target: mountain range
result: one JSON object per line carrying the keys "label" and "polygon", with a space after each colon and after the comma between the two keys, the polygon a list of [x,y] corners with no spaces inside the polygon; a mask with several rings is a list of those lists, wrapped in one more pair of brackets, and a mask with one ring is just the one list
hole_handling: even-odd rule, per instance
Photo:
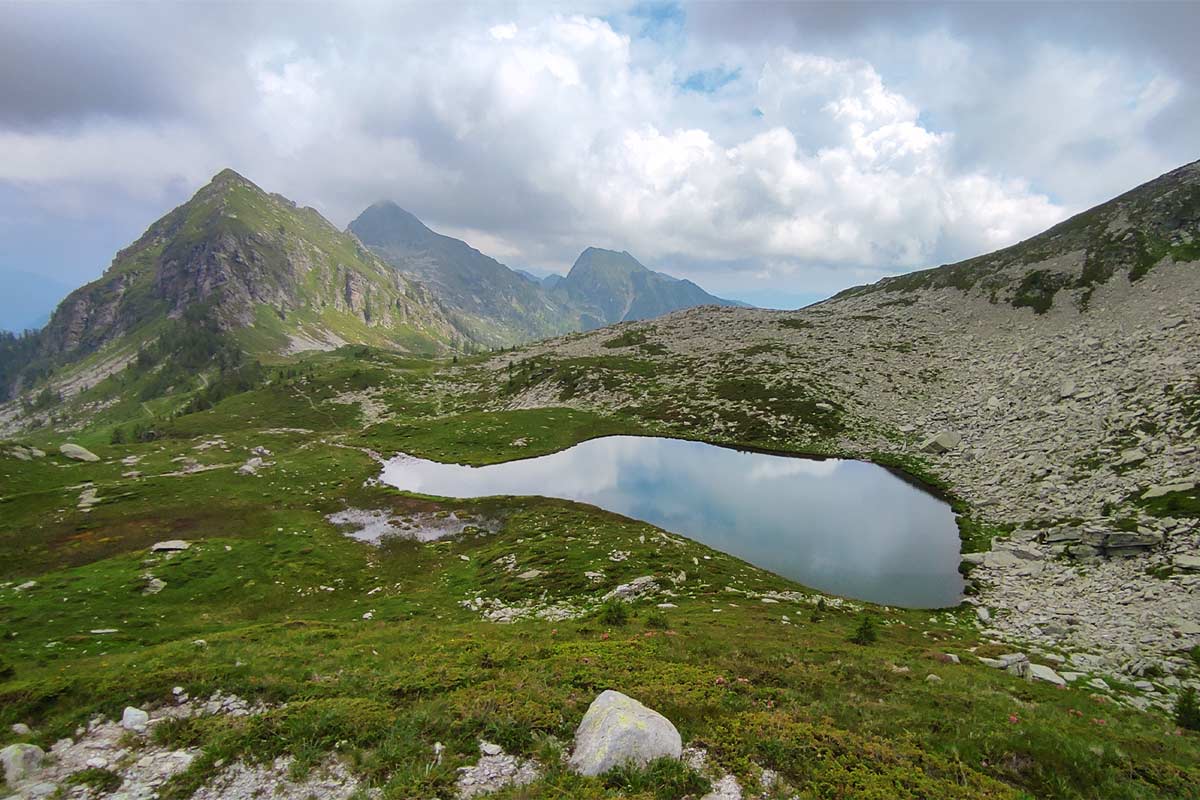
{"label": "mountain range", "polygon": [[620,322],[644,319],[698,305],[739,305],[709,294],[692,282],[647,269],[630,254],[592,247],[585,249],[566,276],[551,275],[542,280],[527,272],[513,270],[459,240],[433,232],[413,215],[390,201],[372,205],[350,224],[349,231],[397,270],[431,288],[462,330],[475,341],[491,345],[507,345]]}
{"label": "mountain range", "polygon": [[376,203],[342,232],[314,210],[265,191],[232,170],[222,170],[187,202],[154,223],[136,242],[118,253],[102,277],[70,293],[36,335],[0,338],[0,402],[50,377],[70,393],[120,370],[153,343],[184,339],[204,331],[212,350],[227,349],[266,360],[306,350],[329,350],[345,344],[365,344],[420,354],[471,352],[656,315],[699,304],[733,304],[704,292],[695,284],[648,270],[628,254],[588,248],[566,277],[556,283],[532,281],[459,240],[437,234],[394,203]]}

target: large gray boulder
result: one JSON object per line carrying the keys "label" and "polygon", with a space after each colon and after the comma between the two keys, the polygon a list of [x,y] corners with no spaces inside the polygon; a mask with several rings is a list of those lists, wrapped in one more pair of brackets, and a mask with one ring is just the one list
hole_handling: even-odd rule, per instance
{"label": "large gray boulder", "polygon": [[3,765],[5,780],[9,786],[13,787],[26,780],[39,770],[45,755],[41,748],[31,744],[21,743],[11,745],[0,750],[0,764]]}
{"label": "large gray boulder", "polygon": [[87,462],[94,462],[99,461],[99,457],[85,448],[76,444],[70,443],[65,443],[60,445],[59,449],[61,454],[66,457],[75,460]]}
{"label": "large gray boulder", "polygon": [[1200,556],[1180,555],[1175,555],[1172,560],[1175,567],[1183,571],[1194,572],[1200,572]]}
{"label": "large gray boulder", "polygon": [[632,763],[641,766],[657,758],[666,757],[679,759],[682,749],[681,737],[674,725],[663,716],[624,694],[607,689],[592,702],[575,733],[575,747],[569,763],[574,772],[587,776],[599,775],[619,766]]}

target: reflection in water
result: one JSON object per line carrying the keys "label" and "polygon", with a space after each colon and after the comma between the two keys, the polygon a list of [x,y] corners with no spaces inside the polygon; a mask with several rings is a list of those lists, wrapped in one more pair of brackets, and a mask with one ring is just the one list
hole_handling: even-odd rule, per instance
{"label": "reflection in water", "polygon": [[946,504],[875,465],[849,460],[812,460],[737,451],[696,442],[657,438],[616,436],[592,440],[551,455],[477,468],[433,462],[402,455],[385,463],[382,481],[403,490],[441,496],[540,495],[580,501],[651,523],[823,591],[886,604],[913,607],[945,607],[960,600],[959,543],[954,517]]}

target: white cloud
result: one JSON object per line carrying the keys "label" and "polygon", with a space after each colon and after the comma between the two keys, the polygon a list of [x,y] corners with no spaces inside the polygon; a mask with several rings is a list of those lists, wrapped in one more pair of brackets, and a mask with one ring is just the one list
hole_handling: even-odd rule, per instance
{"label": "white cloud", "polygon": [[[69,126],[0,130],[0,184],[17,187],[28,202],[101,208],[112,193],[174,197],[181,180],[194,186],[226,164],[343,224],[370,202],[390,197],[447,232],[466,232],[474,246],[512,263],[562,271],[587,244],[627,248],[651,265],[662,261],[690,277],[735,285],[734,275],[790,291],[827,290],[1000,247],[1043,229],[1082,205],[1107,198],[1115,172],[1127,186],[1145,177],[1146,164],[1172,166],[1147,138],[1146,130],[1183,95],[1178,78],[1131,68],[1127,58],[1046,42],[1027,47],[1023,66],[997,82],[1000,62],[960,35],[935,30],[884,40],[854,56],[819,53],[787,41],[762,49],[737,44],[678,46],[631,38],[597,16],[549,14],[531,7],[412,20],[384,8],[359,7],[337,19],[302,19],[290,27],[253,14],[242,30],[208,54],[212,69],[193,81],[173,76],[174,105],[189,110],[160,117],[90,115]],[[694,69],[714,67],[712,60],[738,76],[714,95],[682,92],[678,84]]]}

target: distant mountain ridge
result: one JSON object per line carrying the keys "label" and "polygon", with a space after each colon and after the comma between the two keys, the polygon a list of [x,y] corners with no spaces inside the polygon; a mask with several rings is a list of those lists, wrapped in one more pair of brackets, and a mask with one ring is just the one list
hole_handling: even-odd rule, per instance
{"label": "distant mountain ridge", "polygon": [[402,273],[428,287],[449,311],[459,326],[480,342],[493,345],[506,344],[565,333],[576,329],[570,309],[560,308],[550,300],[540,286],[462,241],[432,231],[416,217],[393,202],[380,202],[369,207],[350,224],[348,230],[377,255]]}
{"label": "distant mountain ridge", "polygon": [[[206,369],[232,369],[245,358],[269,360],[304,350],[326,350],[352,343],[423,354],[459,352],[509,345],[663,313],[699,303],[727,304],[690,284],[646,269],[629,255],[588,248],[568,276],[541,281],[522,275],[457,239],[438,234],[395,203],[376,203],[342,232],[314,210],[265,191],[233,170],[225,169],[187,201],[151,225],[139,239],[116,254],[104,275],[66,295],[42,329],[30,335],[0,335],[0,403],[37,386],[73,395],[140,361],[139,381],[166,391],[203,381]],[[187,352],[185,369],[174,351]]]}
{"label": "distant mountain ridge", "polygon": [[698,305],[743,305],[710,295],[694,283],[649,270],[628,253],[590,247],[584,250],[566,276],[552,275],[542,278],[521,270],[513,270],[461,241],[432,231],[415,216],[389,200],[371,205],[347,229],[379,256],[405,274],[428,286],[461,326],[479,340],[491,344],[510,344],[632,320],[643,319]]}
{"label": "distant mountain ridge", "polygon": [[704,305],[733,306],[746,305],[711,295],[692,282],[649,270],[628,253],[589,247],[578,258],[567,275],[555,284],[553,291],[581,305],[598,309],[599,313],[589,318],[585,330],[619,322],[647,319],[681,309]]}

